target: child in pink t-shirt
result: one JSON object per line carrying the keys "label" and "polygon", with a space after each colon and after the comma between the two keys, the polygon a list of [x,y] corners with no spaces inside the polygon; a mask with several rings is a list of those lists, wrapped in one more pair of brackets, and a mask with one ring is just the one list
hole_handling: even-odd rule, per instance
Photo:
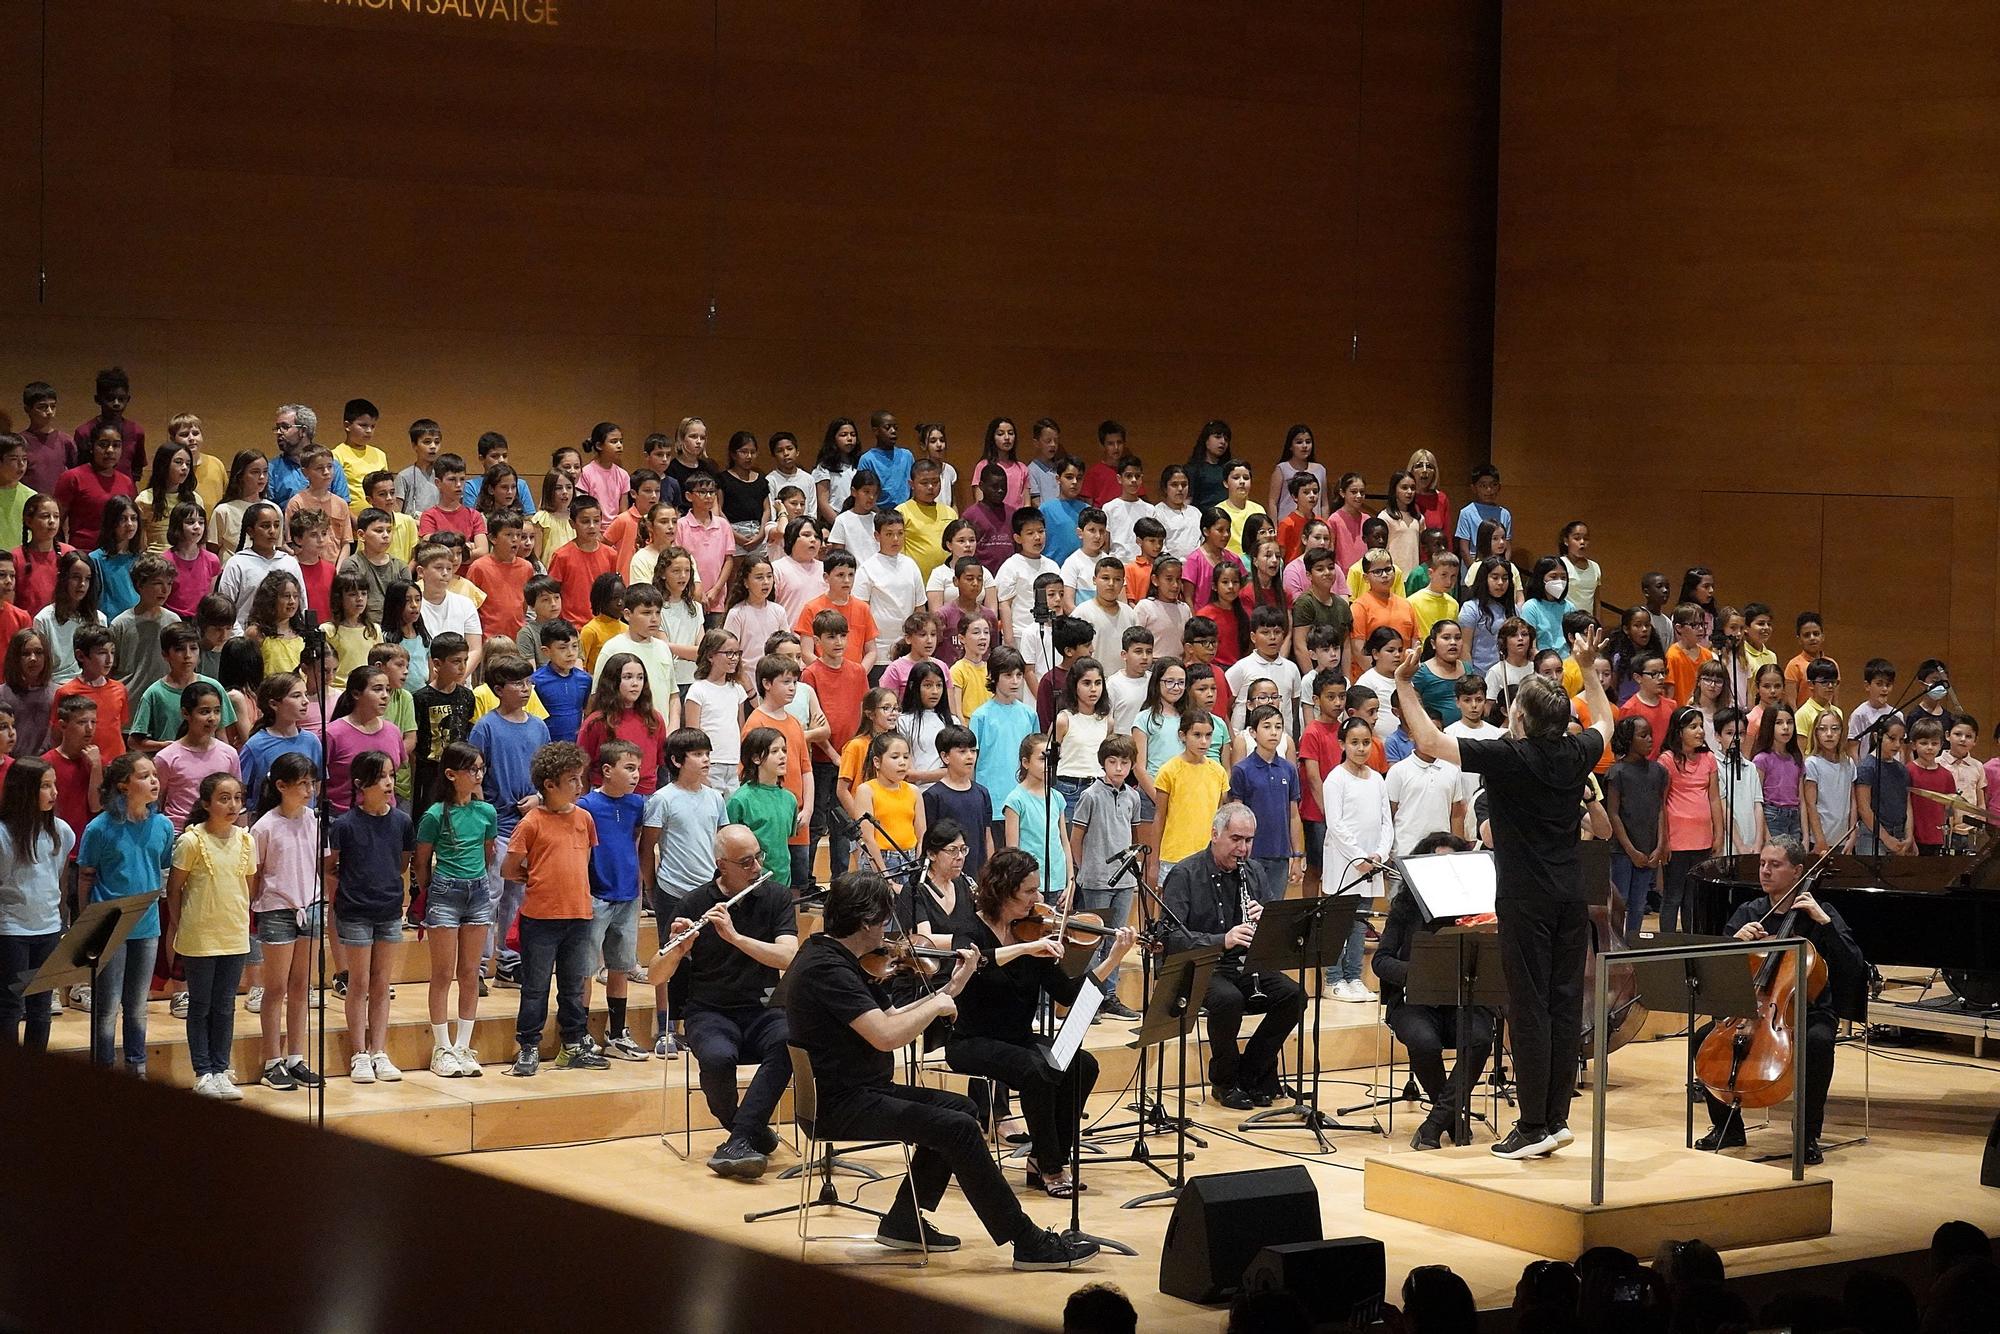
{"label": "child in pink t-shirt", "polygon": [[223,773],[241,779],[237,751],[217,737],[222,721],[222,697],[219,688],[199,679],[182,690],[180,706],[186,732],[153,755],[161,787],[161,807],[178,835],[184,828],[203,781],[210,773]]}

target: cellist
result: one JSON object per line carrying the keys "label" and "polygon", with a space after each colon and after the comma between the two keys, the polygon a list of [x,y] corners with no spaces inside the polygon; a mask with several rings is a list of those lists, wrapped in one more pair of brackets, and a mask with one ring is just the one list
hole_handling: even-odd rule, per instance
{"label": "cellist", "polygon": [[[1768,898],[1746,902],[1731,917],[1724,931],[1740,941],[1752,942],[1775,937],[1786,910],[1796,909],[1794,932],[1808,940],[1828,966],[1828,985],[1809,1001],[1804,1045],[1806,1077],[1799,1101],[1805,1120],[1805,1163],[1819,1166],[1824,1158],[1819,1142],[1826,1099],[1833,1072],[1838,1017],[1865,1017],[1867,965],[1847,925],[1834,908],[1820,903],[1805,890],[1786,900],[1798,884],[1809,859],[1803,845],[1790,835],[1770,838],[1758,853],[1759,885]],[[1727,1105],[1703,1090],[1713,1129],[1695,1143],[1697,1148],[1708,1151],[1744,1146],[1746,1139],[1739,1108]],[[1696,1034],[1697,1048],[1714,1026],[1712,1021]]]}

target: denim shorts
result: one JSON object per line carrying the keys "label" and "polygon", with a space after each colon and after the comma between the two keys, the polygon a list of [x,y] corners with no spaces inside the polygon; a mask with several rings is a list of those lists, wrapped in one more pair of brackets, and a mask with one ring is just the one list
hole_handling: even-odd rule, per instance
{"label": "denim shorts", "polygon": [[392,943],[402,941],[404,934],[401,914],[382,921],[357,920],[345,914],[337,916],[338,938],[341,944],[354,947],[366,947],[379,943]]}
{"label": "denim shorts", "polygon": [[600,953],[603,965],[608,971],[631,972],[637,965],[636,947],[640,916],[640,904],[638,898],[616,901],[593,897],[590,929],[593,945]]}
{"label": "denim shorts", "polygon": [[1149,825],[1157,816],[1157,809],[1155,803],[1143,791],[1139,791],[1139,805],[1136,823]]}
{"label": "denim shorts", "polygon": [[495,922],[495,904],[485,876],[464,878],[433,873],[427,889],[423,925],[428,928],[447,929],[469,926],[489,926]]}
{"label": "denim shorts", "polygon": [[267,945],[292,945],[303,937],[317,938],[323,932],[316,905],[298,909],[286,908],[255,913],[256,940]]}

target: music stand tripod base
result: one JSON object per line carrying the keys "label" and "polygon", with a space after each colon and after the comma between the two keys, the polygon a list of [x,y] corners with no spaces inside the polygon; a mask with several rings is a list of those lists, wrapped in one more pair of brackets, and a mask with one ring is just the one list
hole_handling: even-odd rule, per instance
{"label": "music stand tripod base", "polygon": [[[1245,961],[1245,972],[1270,974],[1296,972],[1303,993],[1307,975],[1338,960],[1361,904],[1358,898],[1342,895],[1276,901],[1265,905]],[[1321,1154],[1337,1151],[1325,1135],[1329,1130],[1383,1134],[1379,1121],[1367,1125],[1343,1123],[1318,1110],[1318,1066],[1324,999],[1323,991],[1316,990],[1312,999],[1314,1057],[1309,1098],[1299,1092],[1306,1085],[1304,1017],[1295,1038],[1298,1064],[1291,1104],[1254,1113],[1239,1124],[1239,1130],[1258,1132],[1304,1130],[1313,1134]]]}

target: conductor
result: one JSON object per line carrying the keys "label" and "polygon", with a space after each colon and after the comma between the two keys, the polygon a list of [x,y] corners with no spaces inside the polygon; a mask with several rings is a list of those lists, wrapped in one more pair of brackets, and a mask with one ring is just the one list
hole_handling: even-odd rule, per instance
{"label": "conductor", "polygon": [[1614,711],[1594,670],[1601,634],[1595,626],[1571,637],[1573,658],[1581,671],[1591,726],[1571,735],[1571,703],[1559,683],[1537,675],[1523,682],[1509,712],[1507,737],[1491,740],[1449,737],[1432,721],[1414,687],[1417,654],[1407,654],[1395,677],[1402,716],[1418,752],[1484,776],[1492,831],[1496,878],[1496,908],[1516,1060],[1519,1118],[1509,1135],[1493,1144],[1490,1152],[1509,1160],[1542,1157],[1574,1141],[1567,1123],[1581,1043],[1584,976],[1590,929],[1579,853],[1582,795],[1593,766],[1607,747]]}

